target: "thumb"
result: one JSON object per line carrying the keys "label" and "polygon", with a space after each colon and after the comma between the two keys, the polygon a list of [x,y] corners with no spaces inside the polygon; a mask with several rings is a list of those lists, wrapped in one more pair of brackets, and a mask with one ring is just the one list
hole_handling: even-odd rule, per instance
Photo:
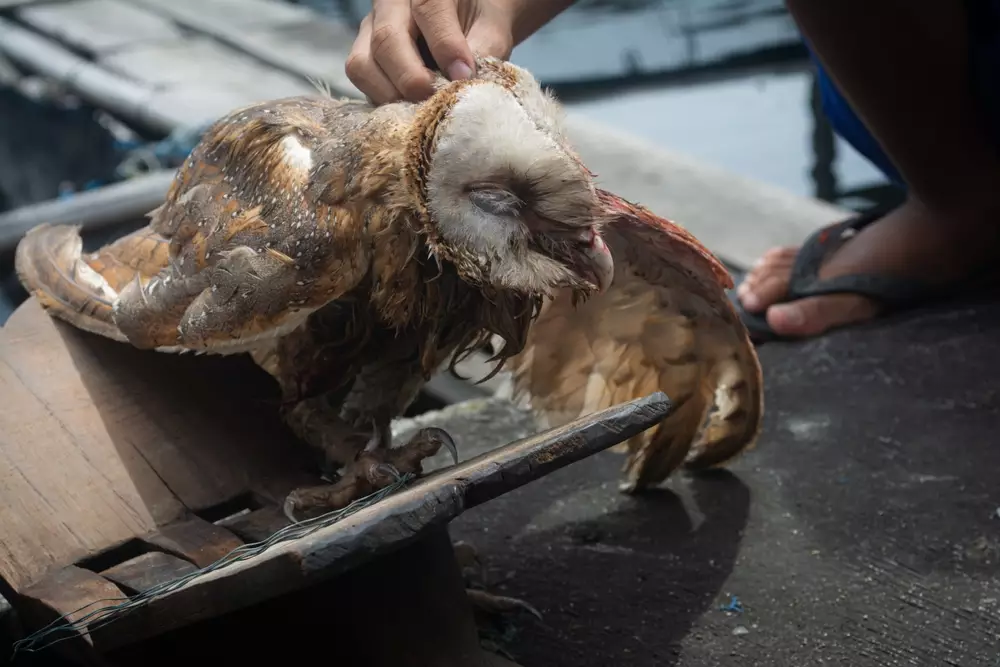
{"label": "thumb", "polygon": [[437,64],[450,80],[465,79],[473,74],[475,63],[472,51],[463,32],[454,0],[413,0],[412,5],[413,18],[429,49]]}

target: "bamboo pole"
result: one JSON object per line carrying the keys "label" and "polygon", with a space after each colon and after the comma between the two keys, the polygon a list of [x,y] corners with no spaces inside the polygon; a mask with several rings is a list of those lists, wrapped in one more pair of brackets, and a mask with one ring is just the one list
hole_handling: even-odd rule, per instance
{"label": "bamboo pole", "polygon": [[81,225],[85,229],[96,229],[139,219],[163,202],[175,174],[174,170],[164,170],[140,176],[93,190],[81,192],[68,199],[52,200],[16,209],[0,215],[0,252],[5,252],[15,247],[27,231],[41,223]]}
{"label": "bamboo pole", "polygon": [[156,131],[166,134],[175,129],[175,123],[149,110],[148,103],[154,91],[110,72],[65,49],[57,42],[36,34],[0,17],[0,53],[21,66],[33,72],[60,82],[88,103],[130,120],[137,121]]}

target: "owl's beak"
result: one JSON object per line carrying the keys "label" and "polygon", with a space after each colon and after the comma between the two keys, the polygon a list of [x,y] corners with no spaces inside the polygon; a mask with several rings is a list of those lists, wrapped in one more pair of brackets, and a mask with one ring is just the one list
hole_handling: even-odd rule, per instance
{"label": "owl's beak", "polygon": [[592,236],[585,252],[592,266],[596,283],[602,293],[606,291],[612,285],[614,274],[614,263],[611,251],[601,236],[596,230],[592,230]]}

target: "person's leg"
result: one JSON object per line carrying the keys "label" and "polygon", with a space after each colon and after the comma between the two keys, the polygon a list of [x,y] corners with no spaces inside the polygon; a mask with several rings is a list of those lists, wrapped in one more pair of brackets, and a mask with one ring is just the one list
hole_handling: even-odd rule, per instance
{"label": "person's leg", "polygon": [[[820,278],[862,273],[918,278],[935,285],[958,281],[996,255],[1000,229],[1000,161],[989,123],[996,122],[973,92],[972,67],[982,65],[969,59],[970,41],[964,3],[944,0],[906,3],[883,0],[787,0],[787,4],[805,36],[837,88],[889,158],[887,176],[901,175],[910,193],[905,204],[864,229],[827,259],[820,271]],[[875,316],[880,308],[876,302],[856,295],[832,295],[779,303],[786,293],[796,249],[786,248],[768,252],[740,286],[739,298],[749,312],[766,312],[769,325],[779,334],[807,336]],[[877,164],[881,156],[858,148]]]}

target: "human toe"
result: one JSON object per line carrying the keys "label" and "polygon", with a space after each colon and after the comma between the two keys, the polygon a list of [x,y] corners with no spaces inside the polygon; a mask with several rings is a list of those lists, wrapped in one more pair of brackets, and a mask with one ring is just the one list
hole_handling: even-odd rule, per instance
{"label": "human toe", "polygon": [[810,337],[819,335],[835,328],[868,320],[877,314],[878,308],[874,301],[861,296],[844,294],[811,297],[784,304],[775,304],[768,308],[766,316],[769,326],[779,335],[793,337]]}

